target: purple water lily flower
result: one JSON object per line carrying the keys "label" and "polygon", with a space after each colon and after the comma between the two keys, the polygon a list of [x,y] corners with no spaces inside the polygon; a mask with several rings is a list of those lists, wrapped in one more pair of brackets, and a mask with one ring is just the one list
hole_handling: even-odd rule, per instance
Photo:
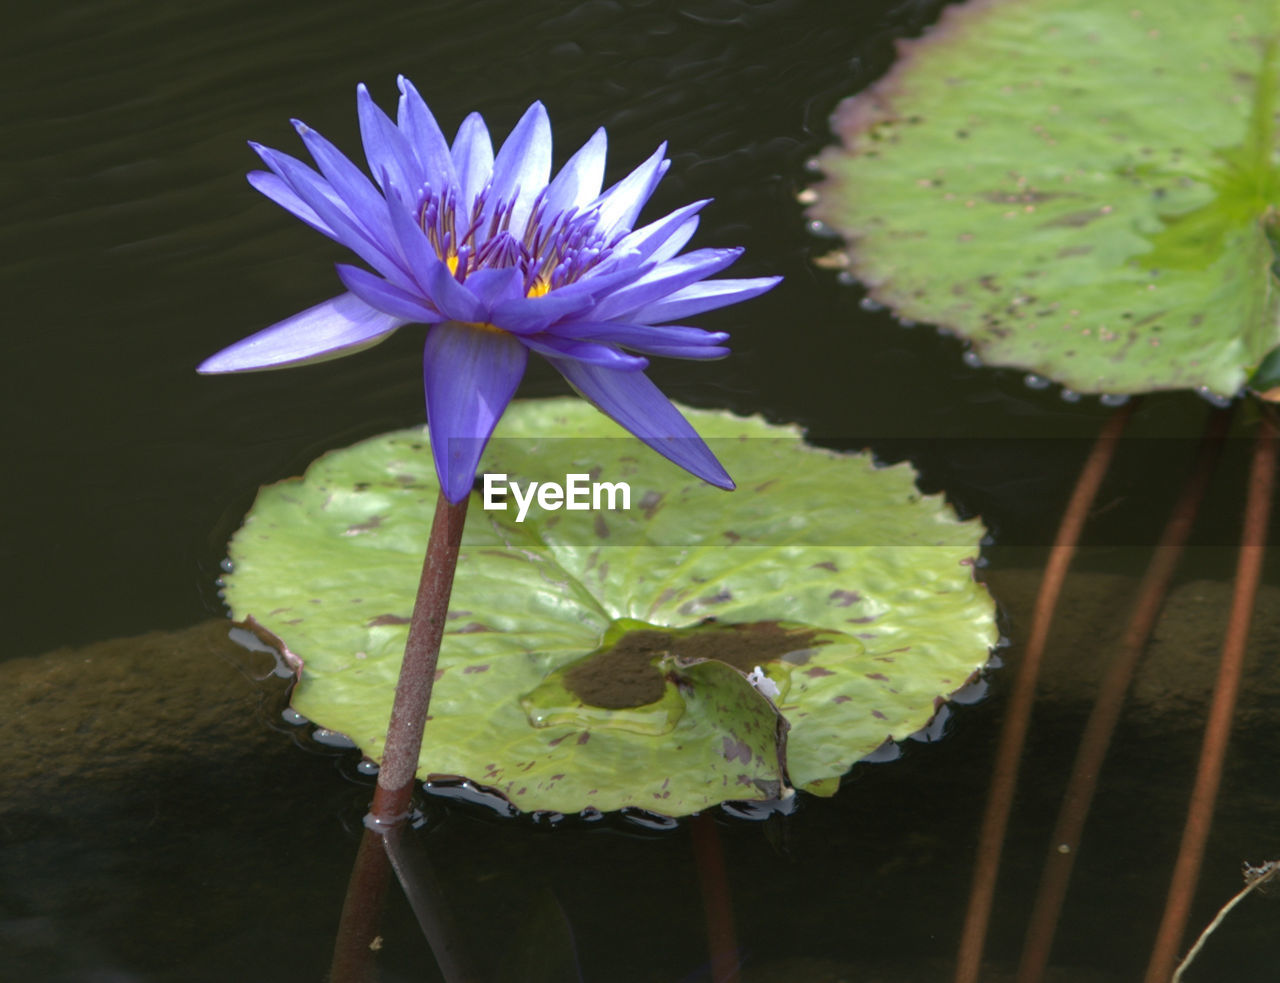
{"label": "purple water lily flower", "polygon": [[252,145],[271,171],[250,173],[250,184],[312,227],[352,250],[375,272],[340,263],[336,272],[348,291],[253,335],[202,362],[199,372],[220,373],[275,368],[328,359],[370,347],[406,323],[425,323],[424,375],[428,423],[440,487],[455,504],[470,494],[483,448],[520,383],[530,350],[548,359],[576,391],[660,454],[713,485],[731,489],[734,483],[687,421],[644,373],[646,354],[705,360],[725,356],[727,335],[679,324],[687,317],[761,294],[780,278],[705,280],[734,262],[741,249],[701,249],[679,254],[692,235],[705,201],[697,201],[637,230],[635,220],[669,165],[662,146],[627,177],[601,192],[607,139],[602,128],[551,178],[551,130],[546,110],[535,101],[495,155],[486,125],[477,113],[465,118],[451,147],[415,87],[401,76],[397,122],[377,108],[364,85],[358,86],[358,115],[366,159],[376,184],[328,141],[298,120],[294,125],[320,172],[267,146]]}

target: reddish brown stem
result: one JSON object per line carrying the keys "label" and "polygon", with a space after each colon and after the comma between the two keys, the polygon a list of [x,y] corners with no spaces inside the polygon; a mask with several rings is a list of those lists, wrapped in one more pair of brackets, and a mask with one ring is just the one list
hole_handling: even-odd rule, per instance
{"label": "reddish brown stem", "polygon": [[1138,591],[1138,597],[1118,652],[1099,687],[1098,696],[1085,727],[1049,847],[1018,970],[1017,983],[1039,983],[1048,964],[1056,928],[1100,772],[1133,675],[1149,639],[1196,516],[1221,453],[1232,412],[1228,409],[1216,411],[1210,417],[1189,477],[1162,535]]}
{"label": "reddish brown stem", "polygon": [[391,868],[384,836],[401,828],[409,814],[413,788],[468,503],[451,504],[442,493],[438,497],[395,696],[375,794],[349,882],[337,934],[330,974],[330,983],[368,983],[376,978],[375,945]]}
{"label": "reddish brown stem", "polygon": [[1247,638],[1261,573],[1277,463],[1276,431],[1266,415],[1261,420],[1250,471],[1243,530],[1229,621],[1188,813],[1164,911],[1144,983],[1167,983],[1173,972],[1202,863],[1220,781],[1242,670]]}
{"label": "reddish brown stem", "polygon": [[372,983],[376,978],[376,955],[378,934],[391,867],[380,833],[367,828],[363,834],[349,880],[334,947],[328,983]]}
{"label": "reddish brown stem", "polygon": [[409,813],[415,777],[465,519],[469,499],[453,504],[441,492],[438,498],[387,733],[372,807],[367,821],[382,828],[403,822]]}
{"label": "reddish brown stem", "polygon": [[1004,840],[1016,788],[1018,768],[1027,732],[1041,663],[1055,607],[1084,524],[1115,451],[1117,442],[1134,409],[1134,401],[1115,413],[1103,427],[1078,478],[1055,539],[1035,603],[1031,629],[1011,695],[1009,709],[1003,725],[986,806],[981,826],[975,868],[957,959],[955,983],[978,983],[983,950],[999,868],[1001,847]]}
{"label": "reddish brown stem", "polygon": [[691,819],[690,828],[696,868],[701,891],[711,959],[711,979],[716,983],[738,983],[740,975],[732,906],[723,852],[718,830],[712,817],[704,813]]}
{"label": "reddish brown stem", "polygon": [[406,895],[446,983],[469,983],[480,979],[461,946],[461,938],[434,871],[414,832],[405,823],[385,828],[365,828],[350,877],[336,939],[328,983],[376,983],[379,930],[390,876],[393,871]]}

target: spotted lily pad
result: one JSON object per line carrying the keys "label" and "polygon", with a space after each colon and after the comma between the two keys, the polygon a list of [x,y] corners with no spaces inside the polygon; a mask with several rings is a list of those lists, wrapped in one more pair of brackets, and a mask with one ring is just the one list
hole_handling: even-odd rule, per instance
{"label": "spotted lily pad", "polygon": [[[612,511],[530,505],[521,522],[515,504],[473,494],[419,769],[420,777],[458,776],[499,790],[523,811],[644,808],[678,816],[727,800],[769,800],[794,787],[830,795],[849,766],[890,738],[903,738],[927,725],[938,704],[984,665],[996,636],[992,600],[971,575],[984,530],[977,521],[959,522],[940,496],[920,495],[909,465],[877,468],[867,456],[834,454],[806,446],[796,431],[722,413],[686,411],[740,485],[734,493],[710,488],[648,451],[583,401],[555,400],[513,404],[485,455],[484,468],[510,482],[565,482],[572,473],[615,484]],[[318,459],[303,477],[265,488],[233,541],[225,596],[236,618],[252,618],[281,640],[301,672],[292,705],[309,719],[350,736],[371,758],[379,757],[437,488],[424,433],[409,429],[372,439]]]}
{"label": "spotted lily pad", "polygon": [[849,267],[876,298],[904,317],[936,324],[965,336],[985,363],[1029,369],[1081,392],[1126,393],[1187,387],[1232,396],[1280,342],[1280,303],[1271,237],[1280,188],[1276,142],[1277,44],[1280,8],[1274,0],[1018,0],[979,0],[946,9],[938,25],[922,39],[902,43],[899,60],[884,79],[839,107],[832,122],[844,145],[824,152],[810,215],[844,234],[849,246],[832,259]]}

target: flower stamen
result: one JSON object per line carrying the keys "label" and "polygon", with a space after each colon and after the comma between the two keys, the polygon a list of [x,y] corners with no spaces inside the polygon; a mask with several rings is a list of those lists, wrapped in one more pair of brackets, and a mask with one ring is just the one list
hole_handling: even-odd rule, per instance
{"label": "flower stamen", "polygon": [[[491,186],[486,186],[466,208],[458,202],[455,188],[447,187],[438,193],[431,185],[422,186],[417,221],[437,255],[461,284],[479,269],[516,268],[522,273],[524,294],[535,299],[580,278],[607,256],[614,242],[598,229],[599,215],[597,210],[580,213],[576,207],[549,217],[545,187],[538,194],[521,229],[514,231],[512,225],[520,190],[489,208]],[[459,230],[459,220],[465,216],[465,226]]]}
{"label": "flower stamen", "polygon": [[456,322],[470,328],[493,333],[508,334],[504,330],[490,323],[484,322]]}

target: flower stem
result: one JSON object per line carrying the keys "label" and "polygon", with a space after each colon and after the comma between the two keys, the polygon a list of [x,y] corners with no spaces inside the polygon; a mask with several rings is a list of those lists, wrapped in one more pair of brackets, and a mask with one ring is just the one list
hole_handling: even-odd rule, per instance
{"label": "flower stem", "polygon": [[442,490],[437,502],[390,719],[372,807],[366,822],[376,829],[402,824],[409,814],[414,781],[454,576],[468,503],[467,497],[457,504],[449,502]]}

